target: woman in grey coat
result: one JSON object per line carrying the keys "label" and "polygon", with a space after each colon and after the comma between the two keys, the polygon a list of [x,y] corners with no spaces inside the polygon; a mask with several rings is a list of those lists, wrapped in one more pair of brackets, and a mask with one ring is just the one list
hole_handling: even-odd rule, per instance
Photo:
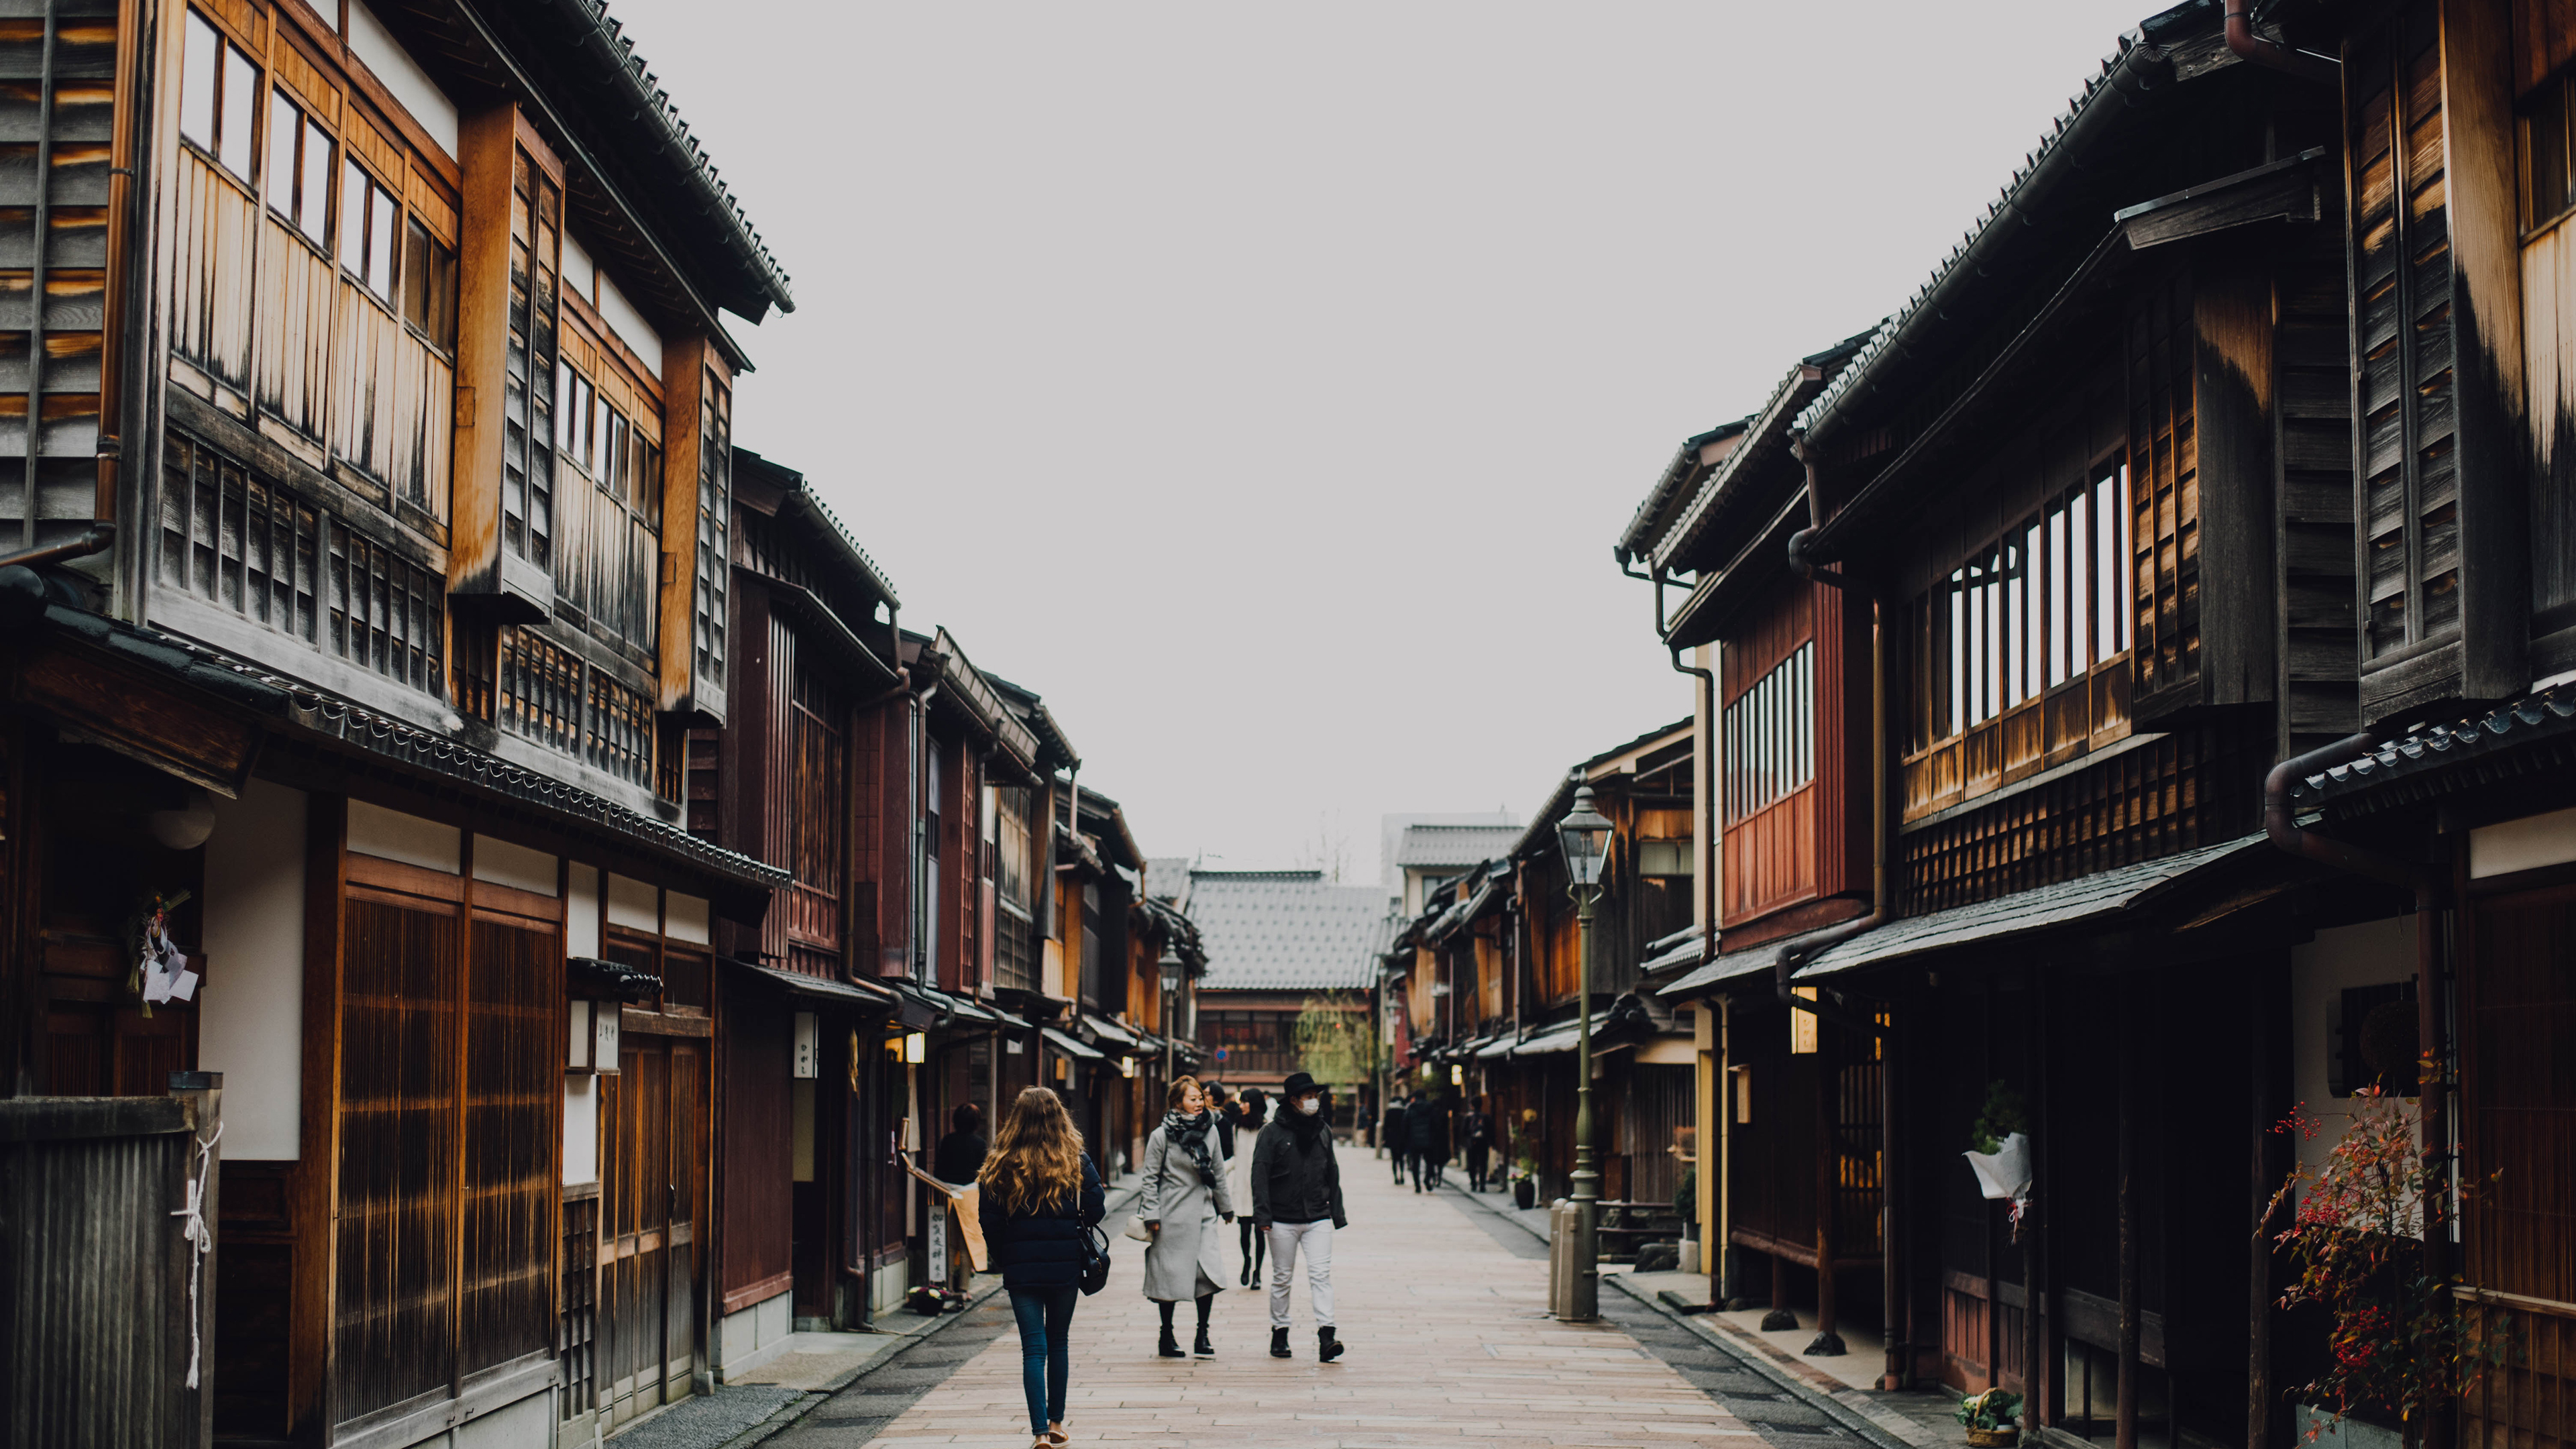
{"label": "woman in grey coat", "polygon": [[1144,1256],[1144,1293],[1158,1304],[1161,1316],[1160,1357],[1188,1357],[1176,1340],[1172,1315],[1178,1301],[1195,1300],[1197,1307],[1196,1354],[1213,1356],[1209,1325],[1214,1295],[1220,1291],[1225,1270],[1219,1224],[1233,1222],[1235,1213],[1221,1156],[1221,1141],[1203,1091],[1196,1079],[1185,1075],[1173,1083],[1167,1096],[1168,1112],[1145,1144],[1139,1214],[1151,1236]]}

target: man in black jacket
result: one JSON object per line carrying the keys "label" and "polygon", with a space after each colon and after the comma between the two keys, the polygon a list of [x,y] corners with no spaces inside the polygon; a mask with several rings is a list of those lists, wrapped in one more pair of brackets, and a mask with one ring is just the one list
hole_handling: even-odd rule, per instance
{"label": "man in black jacket", "polygon": [[1337,1340],[1332,1308],[1331,1253],[1334,1231],[1347,1226],[1335,1149],[1324,1093],[1308,1072],[1291,1074],[1280,1093],[1286,1107],[1278,1119],[1280,1130],[1265,1130],[1257,1140],[1251,1171],[1252,1209],[1257,1229],[1268,1235],[1271,1260],[1270,1303],[1273,1357],[1289,1358],[1290,1286],[1294,1264],[1301,1252],[1306,1258],[1312,1309],[1318,1328],[1319,1360],[1331,1363],[1346,1347]]}

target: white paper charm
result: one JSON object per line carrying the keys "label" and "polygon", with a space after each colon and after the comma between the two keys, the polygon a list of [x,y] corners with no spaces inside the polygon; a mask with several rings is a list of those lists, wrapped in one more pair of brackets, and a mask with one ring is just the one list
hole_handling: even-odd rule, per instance
{"label": "white paper charm", "polygon": [[2014,1133],[2007,1136],[1994,1154],[1962,1153],[1977,1175],[1983,1196],[1988,1199],[2018,1199],[2026,1193],[2031,1181],[2031,1175],[2028,1139],[2024,1134]]}

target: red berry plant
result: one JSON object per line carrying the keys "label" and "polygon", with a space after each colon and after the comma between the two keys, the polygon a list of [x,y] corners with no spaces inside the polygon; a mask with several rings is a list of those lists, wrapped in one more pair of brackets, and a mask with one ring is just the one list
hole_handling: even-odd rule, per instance
{"label": "red berry plant", "polygon": [[[2308,1440],[2358,1409],[2395,1417],[2413,1443],[2428,1416],[2473,1387],[2488,1365],[2501,1361],[2504,1323],[2501,1315],[2482,1325],[2453,1310],[2451,1283],[2426,1270],[2422,1236],[2428,1226],[2445,1233],[2450,1204],[2440,1161],[2421,1144],[2416,1115],[2378,1085],[2357,1090],[2349,1126],[2314,1168],[2302,1158],[2269,1202],[2256,1231],[2267,1232],[2287,1205],[2290,1225],[2273,1236],[2297,1272],[2280,1301],[2285,1308],[2314,1303],[2329,1316],[2329,1366],[2319,1378],[2290,1392],[2302,1401],[2334,1408],[2334,1418],[2311,1423]],[[2313,1142],[2323,1126],[2300,1106],[2272,1130]]]}

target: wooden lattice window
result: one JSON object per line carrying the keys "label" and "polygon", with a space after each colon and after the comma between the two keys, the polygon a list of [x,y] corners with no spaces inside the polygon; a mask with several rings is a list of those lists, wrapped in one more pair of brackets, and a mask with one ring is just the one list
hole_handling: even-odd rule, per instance
{"label": "wooden lattice window", "polygon": [[502,632],[498,723],[502,728],[569,755],[578,751],[581,743],[582,665],[576,657],[528,629],[512,627]]}
{"label": "wooden lattice window", "polygon": [[705,376],[701,397],[696,584],[693,611],[693,669],[698,677],[721,689],[726,658],[727,604],[730,562],[730,389],[711,368]]}
{"label": "wooden lattice window", "polygon": [[2417,4],[2347,67],[2347,91],[2353,98],[2350,150],[2353,185],[2354,282],[2360,315],[2358,371],[2361,393],[2364,658],[2379,660],[2439,635],[2458,624],[2457,420],[2441,47],[2437,7]]}
{"label": "wooden lattice window", "polygon": [[2200,506],[2194,409],[2192,301],[2188,280],[2179,278],[2152,293],[2134,309],[2129,323],[2126,358],[2133,466],[2128,479],[2130,562],[2135,574],[2130,594],[2137,641],[2134,690],[2144,696],[2194,679],[2199,670]]}
{"label": "wooden lattice window", "polygon": [[2006,530],[1912,602],[1907,614],[1908,730],[1904,811],[1909,819],[1959,803],[2128,734],[2130,628],[2128,487],[2125,464],[2115,461]]}
{"label": "wooden lattice window", "polygon": [[317,644],[317,564],[325,519],[316,509],[253,475],[242,465],[173,430],[166,442],[159,577],[164,584],[214,602],[309,645]]}
{"label": "wooden lattice window", "polygon": [[334,1411],[344,1421],[450,1387],[455,1375],[455,1253],[452,1226],[461,1150],[457,1107],[462,960],[460,923],[451,908],[407,907],[368,897],[347,902],[338,1073],[339,1148],[332,1370]]}
{"label": "wooden lattice window", "polygon": [[556,371],[562,193],[523,148],[515,152],[511,229],[509,326],[504,403],[507,429],[504,446],[503,537],[507,548],[542,568],[551,568],[554,521]]}
{"label": "wooden lattice window", "polygon": [[473,923],[465,1005],[467,1080],[463,1116],[461,1346],[468,1371],[502,1364],[553,1348],[553,1212],[560,1190],[558,1117],[562,1109],[562,950],[553,927],[478,913]]}
{"label": "wooden lattice window", "polygon": [[585,755],[589,763],[605,772],[638,785],[651,784],[653,734],[650,705],[644,694],[619,682],[602,669],[588,669],[588,716],[585,728]]}

